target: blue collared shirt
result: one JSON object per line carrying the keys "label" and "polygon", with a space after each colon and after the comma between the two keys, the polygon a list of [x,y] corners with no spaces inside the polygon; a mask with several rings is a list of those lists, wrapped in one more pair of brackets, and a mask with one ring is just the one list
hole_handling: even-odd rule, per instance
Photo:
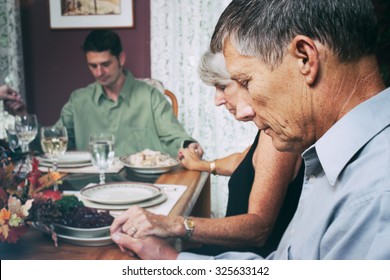
{"label": "blue collared shirt", "polygon": [[[390,259],[390,87],[356,107],[342,118],[332,127],[312,146],[303,153],[306,170],[302,193],[296,213],[285,233],[277,250],[270,255],[269,259]],[[259,257],[250,253],[242,254],[235,252],[231,252],[215,257],[219,259],[254,259]],[[182,253],[178,258],[183,259],[205,258],[204,257]]]}

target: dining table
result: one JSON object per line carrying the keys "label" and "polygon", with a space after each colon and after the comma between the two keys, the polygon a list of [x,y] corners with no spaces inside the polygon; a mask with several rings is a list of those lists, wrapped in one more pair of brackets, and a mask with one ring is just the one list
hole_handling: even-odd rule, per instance
{"label": "dining table", "polygon": [[[11,244],[3,242],[0,243],[0,260],[118,260],[137,259],[129,254],[122,253],[117,245],[113,243],[102,246],[86,246],[69,243],[65,241],[59,241],[57,248],[50,236],[32,227],[15,244]],[[125,167],[118,174],[107,174],[106,179],[107,182],[120,182],[125,181],[175,185],[187,186],[185,190],[170,211],[168,215],[173,216],[181,215],[185,216],[210,217],[210,177],[209,173],[196,171],[189,171],[178,165],[168,172],[161,174],[155,174],[149,175],[139,174]],[[98,174],[65,174],[60,190],[65,191],[71,190],[76,191],[81,189],[88,183],[93,182],[98,183]],[[176,243],[171,241],[172,243],[179,244],[176,239]]]}

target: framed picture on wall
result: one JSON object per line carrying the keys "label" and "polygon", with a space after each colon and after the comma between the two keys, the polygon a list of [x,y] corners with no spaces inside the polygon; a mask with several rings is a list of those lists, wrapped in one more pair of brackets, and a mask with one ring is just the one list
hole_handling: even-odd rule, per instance
{"label": "framed picture on wall", "polygon": [[134,27],[134,9],[133,0],[49,0],[50,25],[51,29],[77,29],[100,28],[129,28]]}

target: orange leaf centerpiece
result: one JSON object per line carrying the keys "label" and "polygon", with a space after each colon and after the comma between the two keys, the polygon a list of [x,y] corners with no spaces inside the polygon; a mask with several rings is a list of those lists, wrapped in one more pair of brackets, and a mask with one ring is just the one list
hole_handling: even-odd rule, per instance
{"label": "orange leaf centerpiece", "polygon": [[54,183],[59,184],[63,174],[56,172],[50,172],[44,175],[39,169],[39,163],[36,158],[32,157],[32,168],[25,178],[21,178],[18,169],[17,171],[4,148],[1,152],[0,167],[0,242],[16,243],[28,230],[31,223],[38,223],[51,233],[54,243],[57,247],[57,238],[54,225],[56,224],[80,228],[89,228],[107,226],[112,223],[113,218],[107,211],[103,212],[99,212],[95,209],[85,207],[81,201],[74,195],[69,195],[63,196],[61,192],[49,189]]}

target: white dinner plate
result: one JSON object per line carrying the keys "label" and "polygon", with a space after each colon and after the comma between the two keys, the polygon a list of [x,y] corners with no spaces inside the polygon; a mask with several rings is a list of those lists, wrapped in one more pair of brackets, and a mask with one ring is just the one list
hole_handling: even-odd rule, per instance
{"label": "white dinner plate", "polygon": [[[60,234],[56,234],[58,239],[70,243],[77,245],[86,246],[102,246],[111,244],[113,242],[110,236],[110,235],[105,236],[101,237],[90,238],[82,237],[71,236]],[[43,225],[39,223],[33,222],[32,225],[34,228],[44,233],[51,235],[51,232],[46,229]]]}
{"label": "white dinner plate", "polygon": [[[65,165],[74,166],[74,164],[91,164],[91,160],[90,153],[85,151],[70,151],[63,154],[65,155],[60,155],[58,158],[58,165]],[[52,164],[53,161],[52,158],[45,156],[41,156],[43,157],[38,157],[39,162],[42,164]]]}
{"label": "white dinner plate", "polygon": [[80,195],[83,199],[102,204],[116,205],[121,204],[131,204],[138,203],[144,201],[149,200],[161,194],[161,189],[158,187],[150,184],[134,182],[116,182],[86,187],[80,190]]}
{"label": "white dinner plate", "polygon": [[176,162],[174,164],[162,166],[139,166],[133,165],[129,163],[128,158],[130,156],[121,156],[119,159],[125,166],[129,168],[135,172],[145,174],[159,174],[168,172],[173,168],[179,165],[179,161],[175,159],[172,159]]}
{"label": "white dinner plate", "polygon": [[98,209],[103,210],[126,210],[132,206],[136,205],[140,207],[145,208],[157,205],[162,203],[166,201],[167,199],[167,195],[163,192],[161,192],[161,194],[153,199],[133,204],[128,204],[110,205],[97,203],[81,198],[81,200],[86,207]]}
{"label": "white dinner plate", "polygon": [[[59,163],[58,166],[60,168],[73,168],[84,167],[91,166],[92,164],[92,162],[82,162],[80,163],[69,163],[71,164]],[[52,162],[40,161],[39,164],[40,166],[45,167],[52,168],[53,165]]]}

